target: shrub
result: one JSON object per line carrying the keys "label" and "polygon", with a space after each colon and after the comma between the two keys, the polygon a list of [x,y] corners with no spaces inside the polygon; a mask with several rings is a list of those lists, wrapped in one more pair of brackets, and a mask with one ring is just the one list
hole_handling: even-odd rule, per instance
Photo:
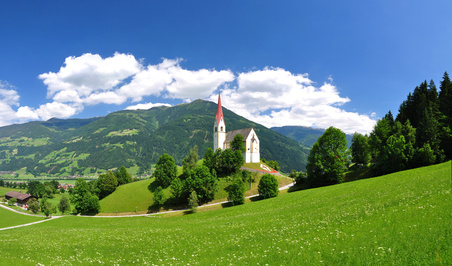
{"label": "shrub", "polygon": [[8,205],[11,206],[15,205],[17,201],[17,199],[16,198],[12,198],[8,201]]}
{"label": "shrub", "polygon": [[270,174],[264,174],[261,178],[261,179],[258,185],[258,191],[261,196],[265,199],[268,198],[275,197],[277,196],[279,191],[278,188],[278,182],[275,176],[274,176]]}
{"label": "shrub", "polygon": [[233,182],[227,189],[228,195],[228,199],[231,203],[233,205],[240,205],[245,203],[245,196],[244,198],[245,190],[244,183],[240,177],[235,177],[237,178],[234,178]]}
{"label": "shrub", "polygon": [[198,202],[198,197],[196,193],[196,191],[192,191],[188,199],[189,204],[188,206],[192,214],[197,212]]}

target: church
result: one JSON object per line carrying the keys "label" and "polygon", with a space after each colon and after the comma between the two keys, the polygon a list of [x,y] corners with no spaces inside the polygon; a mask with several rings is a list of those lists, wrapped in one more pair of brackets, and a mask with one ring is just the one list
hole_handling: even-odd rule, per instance
{"label": "church", "polygon": [[214,125],[214,152],[218,149],[225,149],[230,148],[230,145],[234,138],[235,134],[241,134],[244,138],[244,142],[245,150],[242,154],[245,160],[245,163],[256,163],[260,162],[260,153],[259,140],[255,131],[254,128],[250,128],[242,129],[226,132],[226,127],[222,110],[221,99],[220,92],[219,94],[217,108]]}

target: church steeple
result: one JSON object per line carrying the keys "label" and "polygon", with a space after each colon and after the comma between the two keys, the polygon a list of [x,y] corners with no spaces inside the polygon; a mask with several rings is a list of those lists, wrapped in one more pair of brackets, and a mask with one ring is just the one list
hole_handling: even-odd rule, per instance
{"label": "church steeple", "polygon": [[214,152],[218,149],[224,149],[224,143],[226,139],[226,130],[225,123],[223,115],[221,100],[220,92],[219,92],[217,108],[214,125]]}
{"label": "church steeple", "polygon": [[222,111],[221,98],[220,93],[219,91],[218,100],[216,115],[216,120],[217,124],[220,124],[221,119],[222,120],[224,121],[223,113]]}

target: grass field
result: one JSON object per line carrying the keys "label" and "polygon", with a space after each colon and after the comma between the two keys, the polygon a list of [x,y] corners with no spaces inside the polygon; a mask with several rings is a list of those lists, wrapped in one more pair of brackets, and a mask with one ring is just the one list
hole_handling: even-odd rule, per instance
{"label": "grass field", "polygon": [[202,265],[219,264],[251,264],[288,265],[321,264],[337,265],[388,264],[396,265],[429,264],[452,265],[452,205],[451,162],[442,164],[338,185],[283,194],[275,198],[219,210],[169,218],[153,217],[113,218],[83,217],[69,216],[39,224],[12,230],[0,231],[0,251],[1,263],[7,265],[12,264],[35,265],[39,263],[47,265],[99,263],[116,264],[148,263],[157,264],[198,264]]}
{"label": "grass field", "polygon": [[[41,217],[37,217],[19,214],[5,209],[1,207],[0,208],[0,218],[1,216],[0,223],[0,228],[4,228],[14,226],[25,224],[42,220],[45,218]],[[1,262],[0,260],[0,264],[2,264]]]}
{"label": "grass field", "polygon": [[17,192],[22,191],[20,192],[24,193],[27,191],[23,189],[8,188],[4,187],[0,187],[0,197],[2,197],[7,193],[11,191],[15,191]]}

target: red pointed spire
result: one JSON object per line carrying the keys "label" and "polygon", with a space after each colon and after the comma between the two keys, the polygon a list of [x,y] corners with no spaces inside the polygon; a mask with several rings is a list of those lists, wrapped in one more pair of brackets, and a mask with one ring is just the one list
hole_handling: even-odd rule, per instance
{"label": "red pointed spire", "polygon": [[217,108],[216,117],[217,124],[219,124],[222,118],[224,122],[224,119],[222,109],[221,101],[220,92],[219,93]]}

